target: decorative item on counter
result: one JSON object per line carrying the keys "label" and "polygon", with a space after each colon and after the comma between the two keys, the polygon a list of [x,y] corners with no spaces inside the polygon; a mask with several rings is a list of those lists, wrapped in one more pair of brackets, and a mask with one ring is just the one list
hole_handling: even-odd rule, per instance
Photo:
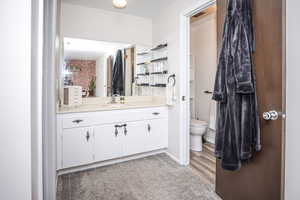
{"label": "decorative item on counter", "polygon": [[96,77],[93,77],[90,82],[89,87],[89,96],[93,96],[92,97],[96,95],[95,93],[97,92],[95,92],[96,88]]}
{"label": "decorative item on counter", "polygon": [[120,98],[120,102],[121,104],[125,104],[125,96],[121,96]]}
{"label": "decorative item on counter", "polygon": [[81,105],[82,103],[82,87],[80,86],[67,86],[65,87],[64,88],[64,105],[69,106],[74,106]]}

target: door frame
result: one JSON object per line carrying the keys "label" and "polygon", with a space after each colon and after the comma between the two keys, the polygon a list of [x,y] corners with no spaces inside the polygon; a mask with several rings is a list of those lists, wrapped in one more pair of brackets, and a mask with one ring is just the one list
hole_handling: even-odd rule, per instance
{"label": "door frame", "polygon": [[181,165],[189,165],[190,161],[190,133],[189,129],[190,125],[190,77],[189,69],[190,63],[190,17],[206,9],[211,6],[216,4],[216,0],[202,0],[191,7],[187,9],[180,14],[180,72],[181,76],[180,77],[180,88],[182,99],[180,102],[180,161]]}

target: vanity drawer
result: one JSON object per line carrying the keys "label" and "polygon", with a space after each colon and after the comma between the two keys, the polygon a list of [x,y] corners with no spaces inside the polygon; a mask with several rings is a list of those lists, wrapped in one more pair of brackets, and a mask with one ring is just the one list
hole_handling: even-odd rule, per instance
{"label": "vanity drawer", "polygon": [[167,107],[152,107],[154,108],[133,109],[121,110],[103,111],[95,112],[81,113],[63,114],[61,115],[62,123],[62,128],[66,129],[67,128],[71,128],[91,126],[105,124],[116,124],[125,122],[145,120],[151,119],[168,118],[168,111]]}

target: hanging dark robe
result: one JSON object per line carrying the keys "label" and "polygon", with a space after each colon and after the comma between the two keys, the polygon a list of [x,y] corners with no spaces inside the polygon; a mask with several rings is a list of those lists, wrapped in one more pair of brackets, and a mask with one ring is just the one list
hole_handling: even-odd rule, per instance
{"label": "hanging dark robe", "polygon": [[229,4],[225,21],[223,36],[222,45],[219,57],[219,61],[214,90],[213,95],[213,99],[218,101],[216,134],[215,153],[217,158],[221,159],[222,169],[234,171],[240,169],[243,161],[246,161],[252,158],[255,152],[261,150],[260,137],[260,129],[257,103],[255,74],[252,59],[252,54],[254,50],[254,39],[252,19],[252,13],[250,0],[229,0]]}
{"label": "hanging dark robe", "polygon": [[116,55],[115,62],[113,67],[112,80],[112,91],[113,95],[123,95],[124,91],[124,86],[123,75],[124,77],[123,70],[123,60],[122,51],[120,50],[118,50]]}

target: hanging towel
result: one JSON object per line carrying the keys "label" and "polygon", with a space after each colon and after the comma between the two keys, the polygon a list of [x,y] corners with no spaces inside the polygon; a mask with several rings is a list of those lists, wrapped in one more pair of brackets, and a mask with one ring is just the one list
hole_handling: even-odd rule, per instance
{"label": "hanging towel", "polygon": [[229,0],[229,4],[225,21],[222,45],[221,51],[219,57],[219,63],[215,81],[215,85],[213,95],[213,99],[217,101],[217,117],[215,155],[221,160],[222,169],[234,171],[240,169],[243,162],[253,158],[255,152],[261,150],[260,137],[260,130],[256,92],[256,88],[255,75],[252,60],[252,54],[254,50],[254,38],[252,20],[252,13],[250,0]]}
{"label": "hanging towel", "polygon": [[124,86],[123,75],[124,77],[123,70],[123,60],[122,51],[120,50],[118,50],[116,55],[115,62],[113,67],[112,82],[112,91],[114,95],[124,95]]}
{"label": "hanging towel", "polygon": [[167,105],[172,106],[176,103],[176,84],[175,75],[171,76],[168,79],[166,91],[166,99]]}

